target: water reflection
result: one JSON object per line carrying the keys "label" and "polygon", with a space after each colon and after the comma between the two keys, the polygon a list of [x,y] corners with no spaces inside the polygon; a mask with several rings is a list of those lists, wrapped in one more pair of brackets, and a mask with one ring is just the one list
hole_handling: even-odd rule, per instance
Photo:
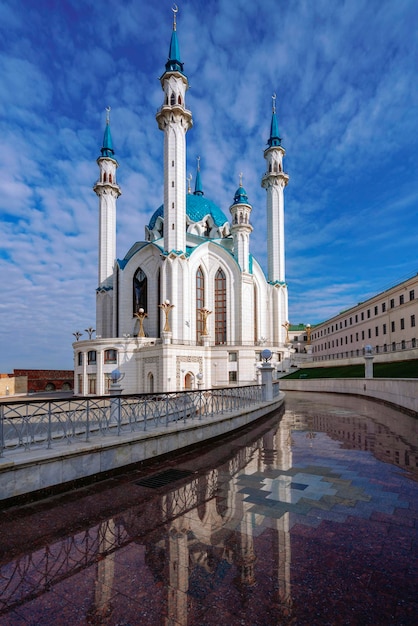
{"label": "water reflection", "polygon": [[[0,623],[154,625],[249,624],[253,625],[350,623],[411,624],[415,599],[407,583],[418,560],[413,550],[414,523],[418,525],[417,500],[417,420],[364,400],[316,396],[315,402],[302,395],[288,394],[286,410],[240,435],[166,463],[150,472],[166,485],[155,489],[141,471],[41,503],[4,512],[1,524]],[[402,589],[391,588],[382,573],[392,580],[394,571]]]}

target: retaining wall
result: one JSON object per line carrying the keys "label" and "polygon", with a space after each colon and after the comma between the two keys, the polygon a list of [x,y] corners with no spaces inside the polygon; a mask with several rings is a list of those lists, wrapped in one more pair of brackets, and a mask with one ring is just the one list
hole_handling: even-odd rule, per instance
{"label": "retaining wall", "polygon": [[376,400],[399,407],[411,414],[418,415],[418,379],[367,379],[363,378],[359,379],[306,379],[280,379],[280,391],[292,390],[296,391],[311,392],[337,393],[369,397]]}
{"label": "retaining wall", "polygon": [[173,422],[166,426],[162,426],[149,431],[136,432],[118,436],[107,436],[92,443],[62,444],[50,449],[42,449],[27,451],[7,452],[0,460],[0,500],[6,499],[67,483],[150,459],[162,455],[220,436],[242,427],[275,411],[284,403],[284,394],[280,394],[274,401],[261,403],[254,409],[238,411],[224,415],[191,420],[185,424],[181,422]]}

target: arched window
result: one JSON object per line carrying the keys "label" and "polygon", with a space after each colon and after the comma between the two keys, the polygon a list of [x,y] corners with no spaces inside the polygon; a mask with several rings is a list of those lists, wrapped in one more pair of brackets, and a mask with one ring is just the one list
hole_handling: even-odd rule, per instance
{"label": "arched window", "polygon": [[109,173],[109,183],[112,183],[112,175],[113,174]]}
{"label": "arched window", "polygon": [[225,274],[221,268],[219,268],[215,277],[215,344],[220,344],[225,343],[227,339],[226,326],[226,278]]}
{"label": "arched window", "polygon": [[173,105],[175,104],[175,96],[173,92],[171,95],[170,102],[170,104]]}
{"label": "arched window", "polygon": [[199,267],[196,274],[196,341],[199,341],[204,328],[204,324],[199,310],[205,307],[205,287],[204,276],[201,267]]}
{"label": "arched window", "polygon": [[117,350],[115,349],[109,349],[104,351],[104,363],[106,364],[113,363],[117,364]]}
{"label": "arched window", "polygon": [[138,268],[134,276],[133,281],[133,315],[137,313],[140,308],[143,308],[146,313],[147,311],[147,277],[141,268]]}
{"label": "arched window", "polygon": [[154,393],[154,377],[152,373],[149,373],[148,376],[148,392],[150,393]]}
{"label": "arched window", "polygon": [[182,104],[182,100],[180,94],[178,97],[178,104],[181,105]]}
{"label": "arched window", "polygon": [[107,175],[105,171],[103,174],[103,182],[106,182],[107,178]]}

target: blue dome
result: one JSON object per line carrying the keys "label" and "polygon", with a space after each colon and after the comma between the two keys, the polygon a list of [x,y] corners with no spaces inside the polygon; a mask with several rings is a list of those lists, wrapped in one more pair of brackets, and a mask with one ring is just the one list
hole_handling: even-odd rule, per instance
{"label": "blue dome", "polygon": [[[204,219],[206,215],[211,215],[216,226],[221,227],[229,220],[227,218],[220,208],[213,202],[202,195],[186,194],[186,212],[191,222],[199,222]],[[153,214],[148,225],[149,230],[153,229],[158,217],[164,217],[164,208],[162,204]]]}

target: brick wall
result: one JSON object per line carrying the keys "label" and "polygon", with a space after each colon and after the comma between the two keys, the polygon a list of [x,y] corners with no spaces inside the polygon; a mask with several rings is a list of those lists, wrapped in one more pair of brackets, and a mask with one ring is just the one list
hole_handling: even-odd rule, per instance
{"label": "brick wall", "polygon": [[18,377],[27,376],[27,388],[28,392],[33,392],[69,390],[73,389],[74,374],[73,370],[41,370],[13,369],[13,377]]}

